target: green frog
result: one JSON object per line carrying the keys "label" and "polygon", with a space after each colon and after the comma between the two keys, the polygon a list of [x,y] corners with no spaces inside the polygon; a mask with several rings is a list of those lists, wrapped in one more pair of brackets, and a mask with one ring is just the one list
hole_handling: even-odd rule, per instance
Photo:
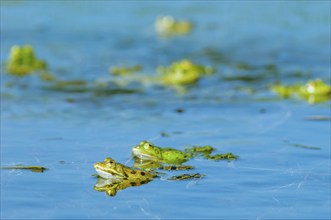
{"label": "green frog", "polygon": [[311,80],[309,81],[305,84],[300,84],[288,85],[276,84],[271,86],[271,90],[272,90],[278,94],[279,96],[283,98],[298,97],[307,101],[308,103],[313,104],[323,102],[330,100],[331,93],[331,89],[330,85],[326,84],[323,80],[319,79],[314,79],[316,80]]}
{"label": "green frog", "polygon": [[179,21],[170,16],[160,16],[162,17],[158,17],[155,23],[155,29],[158,34],[162,37],[169,37],[179,35],[186,35],[191,32],[191,31],[193,27],[193,23],[189,21]]}
{"label": "green frog", "polygon": [[37,58],[34,51],[33,47],[30,45],[25,45],[21,47],[16,45],[12,46],[8,62],[6,64],[6,68],[7,72],[13,75],[20,76],[24,76],[29,74],[35,71],[46,71],[47,67],[47,66],[46,62]]}
{"label": "green frog", "polygon": [[174,85],[172,86],[195,84],[202,76],[206,75],[210,75],[214,73],[215,69],[211,67],[195,64],[190,61],[190,60],[185,59],[180,61],[172,63],[170,66],[162,67],[164,66],[160,66],[156,69],[160,74],[160,81],[165,85]]}
{"label": "green frog", "polygon": [[[223,159],[232,160],[239,158],[231,153],[211,155],[215,149],[210,146],[197,146],[184,149],[183,151],[171,148],[164,148],[158,147],[147,141],[142,141],[138,146],[133,147],[132,151],[134,158],[134,167],[137,168],[149,171],[152,171],[156,169],[165,170],[185,170],[194,169],[194,166],[185,165],[181,165],[194,157],[201,156],[206,159],[213,160],[225,160]],[[192,179],[198,176],[201,178],[200,174],[194,175],[196,174],[183,174],[185,175],[175,176],[167,179],[170,180],[177,180]]]}
{"label": "green frog", "polygon": [[155,161],[164,164],[181,164],[185,162],[194,157],[201,156],[206,159],[215,160],[222,160],[226,159],[231,160],[239,158],[231,153],[211,155],[211,154],[215,149],[210,146],[198,146],[187,148],[182,151],[176,149],[170,148],[164,148],[158,147],[147,141],[142,141],[139,145],[135,146],[132,150],[134,157],[139,158],[144,161],[147,160]]}
{"label": "green frog", "polygon": [[105,179],[109,179],[115,182],[119,182],[123,180],[132,179],[152,179],[157,176],[156,175],[146,171],[140,170],[136,170],[122,164],[118,163],[113,159],[109,157],[104,160],[104,161],[95,163],[94,166],[99,176]]}
{"label": "green frog", "polygon": [[[104,161],[95,163],[94,166],[98,174],[98,180],[94,188],[95,190],[100,191],[105,191],[107,195],[115,196],[118,190],[121,190],[131,186],[139,186],[147,183],[151,181],[155,178],[163,174],[163,173],[156,172],[153,170],[147,170],[131,168],[115,161],[114,159],[108,157]],[[204,175],[197,173],[193,174],[185,174],[171,177],[167,180],[171,180],[178,181],[176,180],[196,179],[201,179]]]}
{"label": "green frog", "polygon": [[[238,158],[231,153],[211,155],[214,150],[211,146],[193,147],[187,148],[182,151],[171,148],[164,148],[158,147],[147,141],[142,141],[139,145],[135,146],[132,150],[134,157],[134,164],[132,168],[117,162],[113,159],[108,157],[104,161],[95,163],[94,166],[98,174],[98,181],[95,186],[94,189],[98,191],[105,191],[109,195],[114,196],[118,190],[121,190],[131,186],[139,186],[147,183],[153,180],[154,178],[162,176],[164,173],[156,171],[157,170],[167,171],[172,170],[186,170],[193,169],[193,166],[183,165],[182,164],[194,157],[198,156],[202,156],[207,159],[216,160],[226,159],[230,160]],[[193,174],[185,174],[173,176],[166,179],[173,181],[193,179],[200,179],[204,177],[204,174],[195,173]]]}

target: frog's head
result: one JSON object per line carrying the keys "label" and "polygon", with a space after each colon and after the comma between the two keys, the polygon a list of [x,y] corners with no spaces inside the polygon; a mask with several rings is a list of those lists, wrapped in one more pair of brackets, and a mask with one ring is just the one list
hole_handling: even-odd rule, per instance
{"label": "frog's head", "polygon": [[161,160],[162,158],[162,153],[160,149],[152,144],[152,143],[146,141],[142,141],[139,145],[135,146],[132,150],[133,155],[144,160]]}
{"label": "frog's head", "polygon": [[107,158],[102,162],[97,162],[94,164],[94,168],[95,168],[99,176],[106,179],[117,180],[117,181],[122,179],[125,178],[125,174],[123,169],[123,165],[120,164],[111,158]]}

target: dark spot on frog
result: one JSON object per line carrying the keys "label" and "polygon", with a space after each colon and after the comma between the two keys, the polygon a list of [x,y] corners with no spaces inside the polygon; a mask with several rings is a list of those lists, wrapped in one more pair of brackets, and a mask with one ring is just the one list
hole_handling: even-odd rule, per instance
{"label": "dark spot on frog", "polygon": [[131,187],[132,186],[136,186],[136,183],[134,182],[130,182]]}
{"label": "dark spot on frog", "polygon": [[145,176],[147,174],[144,172],[139,173],[143,176]]}
{"label": "dark spot on frog", "polygon": [[140,183],[141,185],[146,183],[146,181],[141,181]]}
{"label": "dark spot on frog", "polygon": [[136,171],[133,170],[129,173],[133,174],[136,174]]}

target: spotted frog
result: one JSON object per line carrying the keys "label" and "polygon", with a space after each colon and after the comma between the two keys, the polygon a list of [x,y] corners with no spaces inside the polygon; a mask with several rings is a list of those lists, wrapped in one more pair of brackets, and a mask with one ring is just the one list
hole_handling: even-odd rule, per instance
{"label": "spotted frog", "polygon": [[[100,191],[105,191],[107,195],[115,196],[118,190],[121,190],[131,186],[139,186],[147,183],[151,181],[156,177],[162,174],[154,171],[150,171],[139,169],[131,168],[115,161],[114,159],[108,157],[104,161],[95,163],[94,166],[98,174],[98,180],[94,187],[95,190]],[[169,180],[173,180],[196,179],[201,178],[204,176],[197,173],[195,174],[188,174],[180,175],[169,178]]]}
{"label": "spotted frog", "polygon": [[109,157],[102,162],[97,162],[94,164],[94,168],[95,168],[99,176],[105,179],[109,179],[115,182],[119,182],[123,180],[134,179],[151,179],[155,177],[156,175],[146,171],[140,170],[136,170],[119,163],[118,163],[113,159]]}

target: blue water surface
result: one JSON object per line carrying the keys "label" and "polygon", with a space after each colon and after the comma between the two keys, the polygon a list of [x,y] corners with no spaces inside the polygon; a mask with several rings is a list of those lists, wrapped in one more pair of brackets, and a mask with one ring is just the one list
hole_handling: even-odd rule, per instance
{"label": "blue water surface", "polygon": [[[240,219],[330,219],[330,120],[306,120],[313,116],[330,117],[330,101],[314,104],[298,99],[280,99],[267,89],[267,85],[276,81],[287,83],[303,83],[310,79],[321,78],[330,85],[330,17],[330,1],[175,1],[95,1],[1,1],[1,64],[5,63],[12,45],[32,44],[35,49],[37,56],[46,60],[52,73],[62,80],[82,79],[91,82],[113,79],[107,70],[112,66],[141,64],[146,75],[154,75],[156,67],[186,58],[198,63],[216,67],[217,71],[213,76],[205,78],[183,94],[162,86],[131,84],[126,89],[132,89],[134,93],[127,93],[122,90],[100,94],[92,91],[74,93],[49,89],[48,84],[33,76],[18,79],[1,71],[1,166],[20,164],[45,166],[50,169],[42,173],[19,170],[1,170],[1,219]],[[143,140],[148,140],[159,146],[167,146],[179,149],[194,145],[210,145],[216,148],[218,153],[232,152],[241,158],[234,161],[212,161],[196,158],[186,163],[195,167],[194,171],[206,175],[202,180],[170,182],[161,177],[147,184],[118,191],[114,198],[93,189],[96,182],[93,164],[109,156],[130,166],[131,148]],[[161,15],[170,15],[176,18],[195,22],[193,32],[187,36],[180,36],[168,39],[159,38],[154,31],[154,20]],[[245,73],[233,67],[239,63],[246,63],[258,68],[249,74],[263,74],[261,78],[254,81],[228,80],[224,79]],[[265,74],[263,66],[271,64],[277,67],[277,76]],[[300,77],[292,73],[299,72]],[[314,147],[305,148],[300,145]]]}

